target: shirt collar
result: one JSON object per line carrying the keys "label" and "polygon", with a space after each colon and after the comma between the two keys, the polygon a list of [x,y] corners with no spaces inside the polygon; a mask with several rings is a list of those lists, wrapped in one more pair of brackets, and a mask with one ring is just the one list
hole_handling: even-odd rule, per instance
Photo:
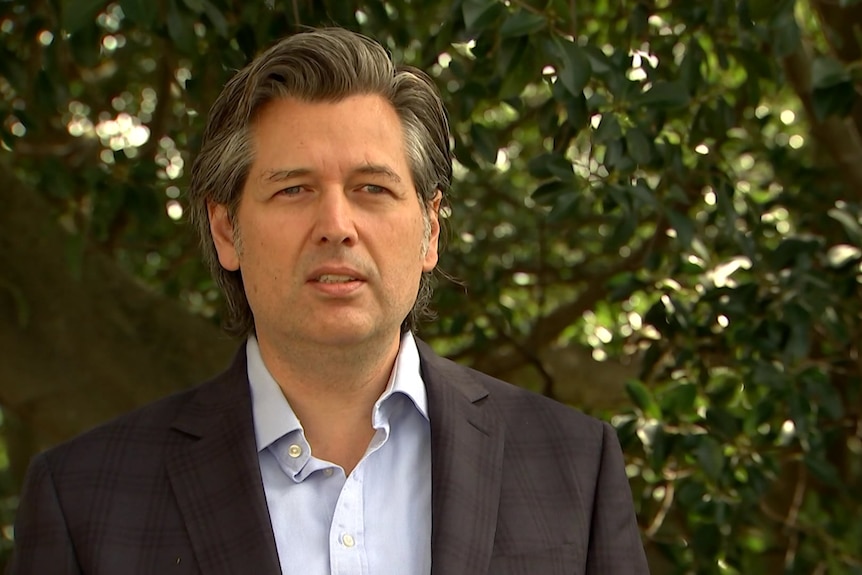
{"label": "shirt collar", "polygon": [[[252,334],[246,342],[247,368],[251,394],[254,426],[257,448],[259,452],[289,433],[302,430],[301,424],[263,361],[257,339]],[[398,354],[386,388],[375,404],[372,416],[374,426],[379,427],[388,423],[388,414],[384,408],[394,394],[400,394],[409,398],[417,411],[428,421],[427,398],[425,386],[421,377],[420,358],[413,334],[408,332],[402,335]]]}

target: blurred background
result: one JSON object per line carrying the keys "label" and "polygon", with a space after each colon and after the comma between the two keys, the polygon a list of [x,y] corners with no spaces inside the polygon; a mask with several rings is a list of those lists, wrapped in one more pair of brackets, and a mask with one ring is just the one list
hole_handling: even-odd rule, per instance
{"label": "blurred background", "polygon": [[0,566],[11,548],[17,493],[31,455],[115,415],[200,381],[225,367],[238,343],[220,333],[221,297],[202,265],[186,216],[185,189],[207,110],[228,76],[279,37],[309,26],[337,25],[364,32],[385,44],[397,59],[431,72],[442,91],[451,115],[456,166],[446,249],[435,299],[438,319],[423,326],[420,336],[451,358],[612,421],[619,433],[653,574],[862,574],[862,326],[860,322],[862,159],[862,3],[857,0],[386,0],[0,0],[0,407]]}

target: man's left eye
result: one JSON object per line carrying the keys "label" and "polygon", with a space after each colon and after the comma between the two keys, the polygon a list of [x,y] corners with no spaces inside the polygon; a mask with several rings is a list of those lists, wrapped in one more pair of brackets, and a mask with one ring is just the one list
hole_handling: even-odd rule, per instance
{"label": "man's left eye", "polygon": [[376,185],[372,184],[367,184],[363,186],[364,190],[372,194],[382,194],[387,192],[387,189],[381,186]]}
{"label": "man's left eye", "polygon": [[296,185],[298,186],[292,186],[284,188],[279,190],[278,194],[288,196],[294,196],[299,194],[302,190],[302,186]]}

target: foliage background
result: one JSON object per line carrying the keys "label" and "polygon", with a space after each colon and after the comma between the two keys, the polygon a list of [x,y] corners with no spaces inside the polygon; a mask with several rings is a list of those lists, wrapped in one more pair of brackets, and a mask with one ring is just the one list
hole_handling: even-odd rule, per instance
{"label": "foliage background", "polygon": [[421,335],[448,356],[613,421],[620,433],[652,573],[862,573],[862,432],[860,390],[860,191],[862,187],[862,108],[859,104],[862,4],[854,0],[544,0],[392,0],[385,2],[330,0],[0,0],[0,404],[2,408],[2,551],[9,553],[18,487],[31,454],[125,410],[203,379],[226,363],[236,345],[218,332],[219,295],[201,265],[183,214],[186,178],[208,106],[231,73],[272,41],[303,26],[342,25],[384,41],[398,59],[431,71],[445,95],[454,127],[456,176],[444,270],[459,281],[441,280],[434,302],[440,318],[424,327]]}

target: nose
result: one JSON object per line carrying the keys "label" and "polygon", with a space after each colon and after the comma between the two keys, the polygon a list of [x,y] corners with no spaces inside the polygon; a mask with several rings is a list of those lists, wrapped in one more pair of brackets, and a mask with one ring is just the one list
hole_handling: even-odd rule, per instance
{"label": "nose", "polygon": [[356,229],[354,223],[352,206],[346,194],[341,190],[333,190],[320,192],[314,232],[316,242],[320,244],[339,245],[353,245],[357,240]]}

